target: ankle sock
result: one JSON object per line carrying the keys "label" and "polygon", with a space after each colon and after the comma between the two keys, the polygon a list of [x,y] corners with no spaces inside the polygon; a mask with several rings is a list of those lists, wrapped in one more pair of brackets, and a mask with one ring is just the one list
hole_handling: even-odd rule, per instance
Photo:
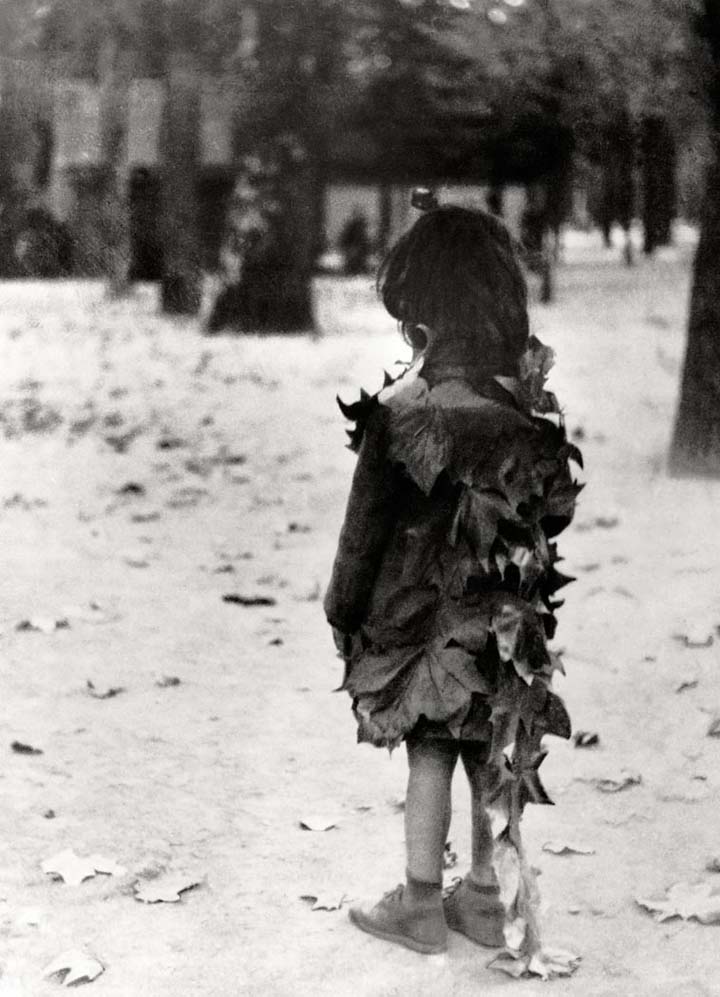
{"label": "ankle sock", "polygon": [[429,882],[417,879],[408,872],[406,875],[406,889],[405,893],[408,900],[411,904],[417,904],[423,906],[433,906],[441,904],[442,894],[442,883],[438,882]]}
{"label": "ankle sock", "polygon": [[465,877],[465,881],[469,888],[478,893],[488,895],[496,895],[499,891],[498,883],[490,884],[481,884],[470,874]]}

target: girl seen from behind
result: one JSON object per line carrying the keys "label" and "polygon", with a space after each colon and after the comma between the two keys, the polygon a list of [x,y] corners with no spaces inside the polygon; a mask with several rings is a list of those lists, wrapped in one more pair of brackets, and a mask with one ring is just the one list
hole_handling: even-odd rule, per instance
{"label": "girl seen from behind", "polygon": [[[506,946],[524,968],[542,958],[533,879],[521,848],[520,819],[525,802],[549,802],[539,779],[543,734],[570,736],[569,715],[550,685],[558,661],[546,647],[555,630],[556,593],[568,580],[558,572],[555,538],[571,521],[579,487],[572,478],[568,461],[581,462],[580,453],[567,441],[557,402],[543,387],[553,354],[529,334],[526,284],[508,233],[499,220],[483,211],[432,204],[388,254],[377,277],[380,296],[413,350],[413,364],[380,392],[342,410],[355,422],[350,445],[359,454],[324,609],[346,663],[343,687],[351,696],[360,741],[392,749],[405,741],[409,770],[405,808],[406,880],[369,909],[353,908],[349,916],[362,931],[424,953],[445,951],[450,928],[484,946]],[[472,802],[472,863],[468,875],[442,896],[443,855],[451,817],[451,780],[459,758],[469,782]],[[505,884],[497,879],[498,862],[517,871]],[[500,824],[493,835],[489,809]]]}

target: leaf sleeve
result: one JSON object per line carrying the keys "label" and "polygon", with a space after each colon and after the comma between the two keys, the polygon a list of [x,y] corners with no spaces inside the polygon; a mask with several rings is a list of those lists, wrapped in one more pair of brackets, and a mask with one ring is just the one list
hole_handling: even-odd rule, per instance
{"label": "leaf sleeve", "polygon": [[363,436],[333,567],[330,584],[324,600],[324,609],[329,623],[344,633],[354,633],[362,623],[383,555],[395,521],[399,486],[399,475],[387,456],[387,427],[383,411],[377,406],[370,417]]}

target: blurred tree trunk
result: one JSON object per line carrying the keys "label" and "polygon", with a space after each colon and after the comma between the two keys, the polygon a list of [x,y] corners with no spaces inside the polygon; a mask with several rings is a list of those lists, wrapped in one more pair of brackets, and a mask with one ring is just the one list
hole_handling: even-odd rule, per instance
{"label": "blurred tree trunk", "polygon": [[105,269],[110,297],[119,297],[127,293],[129,286],[130,254],[130,216],[128,160],[128,130],[129,96],[134,60],[131,46],[120,30],[111,28],[102,48],[100,56],[100,121],[102,176],[101,183],[101,206],[105,240]]}
{"label": "blurred tree trunk", "polygon": [[671,237],[671,229],[676,207],[676,155],[674,137],[666,119],[660,116],[647,116],[642,121],[643,205],[644,251],[648,256],[658,247],[669,244]]}
{"label": "blurred tree trunk", "polygon": [[200,260],[197,188],[197,172],[200,156],[200,75],[195,54],[188,50],[168,52],[165,82],[165,100],[161,144],[163,267],[161,283],[161,304],[164,312],[177,315],[196,315],[200,309],[202,288]]}
{"label": "blurred tree trunk", "polygon": [[688,334],[679,402],[669,460],[669,472],[675,476],[720,477],[720,7],[715,0],[705,0],[703,12],[697,22],[698,33],[707,45],[711,64],[706,83],[710,110],[710,127],[712,157],[707,176],[700,237],[694,263]]}

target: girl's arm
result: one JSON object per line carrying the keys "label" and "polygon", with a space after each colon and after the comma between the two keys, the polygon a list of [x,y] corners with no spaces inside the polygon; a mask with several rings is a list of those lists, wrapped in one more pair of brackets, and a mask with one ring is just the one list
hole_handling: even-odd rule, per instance
{"label": "girl's arm", "polygon": [[368,421],[360,448],[335,559],[330,583],[324,602],[325,613],[330,624],[345,635],[356,632],[363,620],[384,551],[396,518],[398,487],[398,472],[387,459],[386,425],[382,409],[377,408]]}

